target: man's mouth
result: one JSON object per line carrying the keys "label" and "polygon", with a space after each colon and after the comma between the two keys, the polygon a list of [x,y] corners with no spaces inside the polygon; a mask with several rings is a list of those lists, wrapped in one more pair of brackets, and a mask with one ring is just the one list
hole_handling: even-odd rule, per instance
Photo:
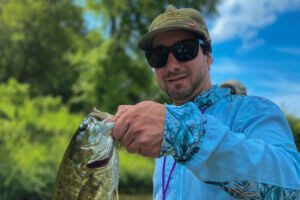
{"label": "man's mouth", "polygon": [[186,75],[177,75],[179,76],[175,76],[167,78],[168,83],[169,82],[172,82],[177,81],[183,79],[187,77]]}

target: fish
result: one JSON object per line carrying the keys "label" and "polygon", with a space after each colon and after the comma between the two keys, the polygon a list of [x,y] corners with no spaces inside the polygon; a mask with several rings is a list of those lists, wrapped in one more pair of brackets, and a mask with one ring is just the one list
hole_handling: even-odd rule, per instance
{"label": "fish", "polygon": [[72,138],[66,150],[57,173],[52,200],[118,200],[119,168],[119,159],[116,145],[116,141],[111,135],[111,131],[114,126],[115,122],[106,122],[107,119],[113,116],[107,113],[95,109],[88,115],[80,125],[78,129]]}

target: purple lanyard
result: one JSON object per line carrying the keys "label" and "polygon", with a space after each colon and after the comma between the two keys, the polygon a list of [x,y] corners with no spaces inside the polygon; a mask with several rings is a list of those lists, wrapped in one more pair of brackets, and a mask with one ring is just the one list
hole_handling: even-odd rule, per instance
{"label": "purple lanyard", "polygon": [[[163,196],[163,200],[165,200],[166,196],[167,189],[170,181],[170,178],[174,170],[176,163],[176,161],[174,161],[173,165],[168,178],[167,182],[166,187],[164,187],[165,183],[164,185],[165,169],[166,157],[165,155],[163,163],[162,178],[162,186]],[[202,110],[201,111],[202,115],[203,114],[207,108],[206,108]]]}

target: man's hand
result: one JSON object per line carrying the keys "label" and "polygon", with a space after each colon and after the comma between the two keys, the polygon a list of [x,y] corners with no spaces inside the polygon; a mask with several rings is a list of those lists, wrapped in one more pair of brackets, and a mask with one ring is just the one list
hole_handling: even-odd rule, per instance
{"label": "man's hand", "polygon": [[123,105],[119,106],[116,116],[107,121],[115,121],[116,123],[112,131],[112,136],[119,140],[120,144],[126,148],[128,152],[133,153],[138,153],[144,156],[153,157],[159,157],[162,141],[164,134],[165,115],[166,109],[164,105],[150,101],[146,101],[133,105]]}

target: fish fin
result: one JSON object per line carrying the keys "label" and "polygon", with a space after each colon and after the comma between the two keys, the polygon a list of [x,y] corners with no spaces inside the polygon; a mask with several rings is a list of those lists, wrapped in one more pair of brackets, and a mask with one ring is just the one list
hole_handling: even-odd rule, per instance
{"label": "fish fin", "polygon": [[119,200],[118,192],[118,188],[115,188],[113,195],[113,200]]}

